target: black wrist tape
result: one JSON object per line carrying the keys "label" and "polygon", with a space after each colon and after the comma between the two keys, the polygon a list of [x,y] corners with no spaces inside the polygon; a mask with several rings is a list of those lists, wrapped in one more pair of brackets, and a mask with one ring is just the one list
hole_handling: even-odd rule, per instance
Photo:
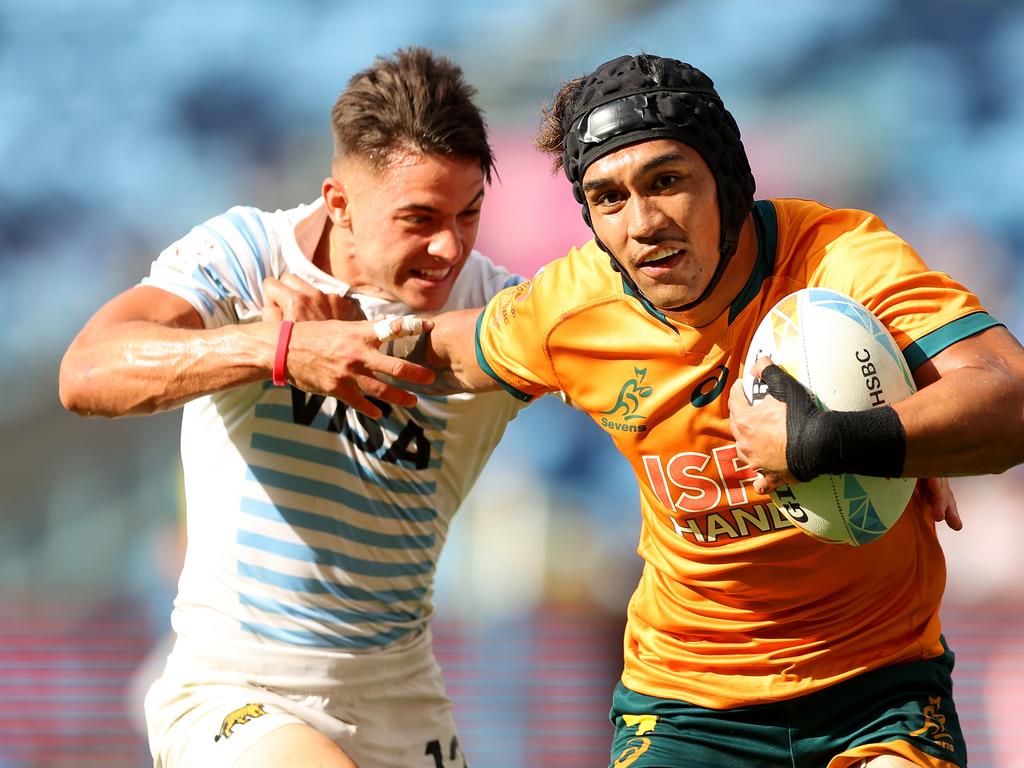
{"label": "black wrist tape", "polygon": [[899,417],[891,406],[880,406],[861,411],[821,411],[810,393],[797,380],[773,364],[764,370],[762,378],[772,396],[787,403],[787,440],[786,457],[789,470],[798,480],[806,482],[821,474],[839,474],[848,473],[884,477],[898,477],[902,474],[906,451],[906,434]]}
{"label": "black wrist tape", "polygon": [[902,474],[906,450],[905,432],[897,414],[891,406],[880,406],[861,411],[818,411],[805,421],[804,425],[793,428],[787,416],[787,462],[793,475],[803,482],[822,474],[839,474],[848,473],[884,477],[898,477]]}

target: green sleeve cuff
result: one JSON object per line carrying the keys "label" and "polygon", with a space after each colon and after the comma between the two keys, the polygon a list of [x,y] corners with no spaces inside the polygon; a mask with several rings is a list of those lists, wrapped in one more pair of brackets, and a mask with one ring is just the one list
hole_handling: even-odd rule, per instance
{"label": "green sleeve cuff", "polygon": [[479,315],[476,325],[475,340],[476,358],[481,369],[497,382],[502,388],[514,397],[525,402],[533,401],[534,397],[520,390],[503,380],[493,369],[485,358],[480,341],[480,335],[486,308]]}
{"label": "green sleeve cuff", "polygon": [[910,344],[902,351],[911,371],[915,369],[951,345],[989,328],[1004,325],[985,312],[980,311],[956,319]]}

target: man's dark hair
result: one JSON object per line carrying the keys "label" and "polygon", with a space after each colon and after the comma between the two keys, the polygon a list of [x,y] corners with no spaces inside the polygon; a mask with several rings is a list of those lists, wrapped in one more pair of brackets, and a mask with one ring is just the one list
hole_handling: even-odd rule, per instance
{"label": "man's dark hair", "polygon": [[575,111],[575,106],[588,76],[579,76],[562,84],[549,105],[542,107],[540,126],[534,140],[534,145],[538,150],[552,158],[552,172],[556,173],[562,169],[564,145],[566,130],[563,126]]}
{"label": "man's dark hair", "polygon": [[377,58],[372,66],[355,74],[335,103],[332,112],[335,157],[350,154],[361,156],[378,166],[386,165],[396,153],[409,151],[478,161],[486,179],[490,181],[494,158],[482,112],[473,100],[477,90],[465,81],[463,70],[449,59],[421,47],[399,49],[393,56]]}

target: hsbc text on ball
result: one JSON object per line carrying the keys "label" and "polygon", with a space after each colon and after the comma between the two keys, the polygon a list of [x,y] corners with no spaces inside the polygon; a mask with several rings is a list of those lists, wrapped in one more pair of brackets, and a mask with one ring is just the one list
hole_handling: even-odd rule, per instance
{"label": "hsbc text on ball", "polygon": [[860,368],[863,379],[871,400],[871,407],[879,406],[887,404],[883,394],[882,385],[876,367],[871,361],[871,356],[869,350],[864,349],[856,351],[855,356],[856,360],[861,364]]}

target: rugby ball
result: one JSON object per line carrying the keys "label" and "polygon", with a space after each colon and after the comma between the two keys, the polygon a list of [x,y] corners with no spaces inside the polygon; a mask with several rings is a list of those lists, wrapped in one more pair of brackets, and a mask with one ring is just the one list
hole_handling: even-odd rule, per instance
{"label": "rugby ball", "polygon": [[[743,386],[749,402],[756,403],[767,395],[763,384],[752,376],[755,360],[765,355],[808,388],[823,410],[861,410],[894,403],[917,391],[912,374],[896,342],[877,318],[859,302],[835,290],[807,287],[789,295],[777,303],[760,322],[752,338],[744,363]],[[820,541],[858,546],[871,542],[894,525],[909,502],[917,480],[913,478],[884,478],[848,474],[820,476],[809,482],[783,486],[771,493],[772,500],[793,524]]]}

